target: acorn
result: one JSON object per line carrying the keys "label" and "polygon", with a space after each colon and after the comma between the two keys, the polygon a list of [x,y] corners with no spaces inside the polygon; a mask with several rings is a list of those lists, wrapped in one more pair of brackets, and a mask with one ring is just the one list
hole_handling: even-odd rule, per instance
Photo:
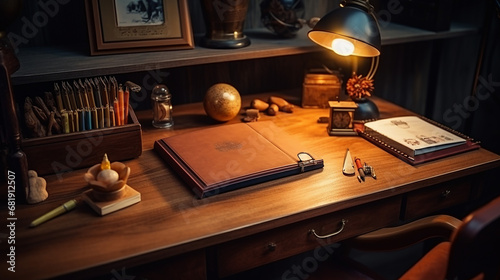
{"label": "acorn", "polygon": [[268,109],[267,112],[268,115],[275,116],[279,110],[279,108],[277,104],[271,104]]}
{"label": "acorn", "polygon": [[260,111],[264,111],[268,109],[270,104],[260,99],[256,99],[258,98],[251,100],[251,108],[256,109]]}
{"label": "acorn", "polygon": [[286,112],[288,113],[292,113],[293,111],[294,106],[288,102],[284,99],[283,98],[274,96],[270,96],[269,99],[269,103],[277,105],[280,111]]}

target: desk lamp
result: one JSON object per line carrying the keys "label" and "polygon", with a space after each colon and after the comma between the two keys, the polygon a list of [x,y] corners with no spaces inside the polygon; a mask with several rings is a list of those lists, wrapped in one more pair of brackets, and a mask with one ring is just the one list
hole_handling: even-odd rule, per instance
{"label": "desk lamp", "polygon": [[[373,13],[373,7],[368,0],[343,0],[339,8],[332,11],[319,20],[312,30],[308,32],[308,36],[313,42],[342,56],[347,56],[372,57],[372,61],[371,68],[367,76],[363,78],[354,74],[352,80],[347,83],[352,82],[359,83],[362,87],[372,85],[372,79],[378,66],[378,58],[380,54],[381,40],[379,28],[377,20]],[[358,103],[358,108],[353,117],[358,120],[371,119],[375,119],[379,117],[378,109],[373,102],[365,98],[361,98]],[[367,93],[357,97],[363,97],[371,94]]]}

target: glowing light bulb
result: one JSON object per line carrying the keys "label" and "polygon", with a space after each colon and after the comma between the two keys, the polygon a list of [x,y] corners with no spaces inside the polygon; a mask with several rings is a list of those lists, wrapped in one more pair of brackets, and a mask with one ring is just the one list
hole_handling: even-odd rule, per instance
{"label": "glowing light bulb", "polygon": [[332,48],[334,51],[336,53],[343,56],[347,56],[351,55],[354,51],[354,45],[349,41],[345,39],[337,38],[332,41]]}

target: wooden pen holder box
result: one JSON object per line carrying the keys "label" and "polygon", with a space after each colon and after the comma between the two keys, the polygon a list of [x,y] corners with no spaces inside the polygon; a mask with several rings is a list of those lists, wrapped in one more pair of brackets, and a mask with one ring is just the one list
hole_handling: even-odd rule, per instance
{"label": "wooden pen holder box", "polygon": [[48,136],[37,138],[23,139],[22,144],[22,149],[26,154],[28,162],[28,168],[35,171],[40,175],[55,174],[91,166],[102,161],[102,156],[106,153],[111,162],[125,160],[135,158],[141,155],[142,151],[142,135],[141,126],[132,108],[129,108],[128,124],[113,127],[96,129],[93,130]]}

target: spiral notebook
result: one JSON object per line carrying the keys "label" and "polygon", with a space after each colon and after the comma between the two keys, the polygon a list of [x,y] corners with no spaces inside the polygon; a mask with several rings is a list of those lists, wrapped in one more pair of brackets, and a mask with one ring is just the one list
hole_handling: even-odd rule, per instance
{"label": "spiral notebook", "polygon": [[200,199],[205,197],[267,181],[304,172],[323,168],[323,159],[316,158],[310,154],[307,147],[293,136],[287,134],[271,122],[253,122],[224,125],[193,131],[157,140],[154,144],[154,149],[188,185]]}
{"label": "spiral notebook", "polygon": [[372,121],[364,124],[364,129],[358,131],[359,135],[365,138],[385,150],[411,164],[417,164],[476,149],[480,147],[479,143],[469,137],[431,120],[422,117],[414,116],[404,116]]}

